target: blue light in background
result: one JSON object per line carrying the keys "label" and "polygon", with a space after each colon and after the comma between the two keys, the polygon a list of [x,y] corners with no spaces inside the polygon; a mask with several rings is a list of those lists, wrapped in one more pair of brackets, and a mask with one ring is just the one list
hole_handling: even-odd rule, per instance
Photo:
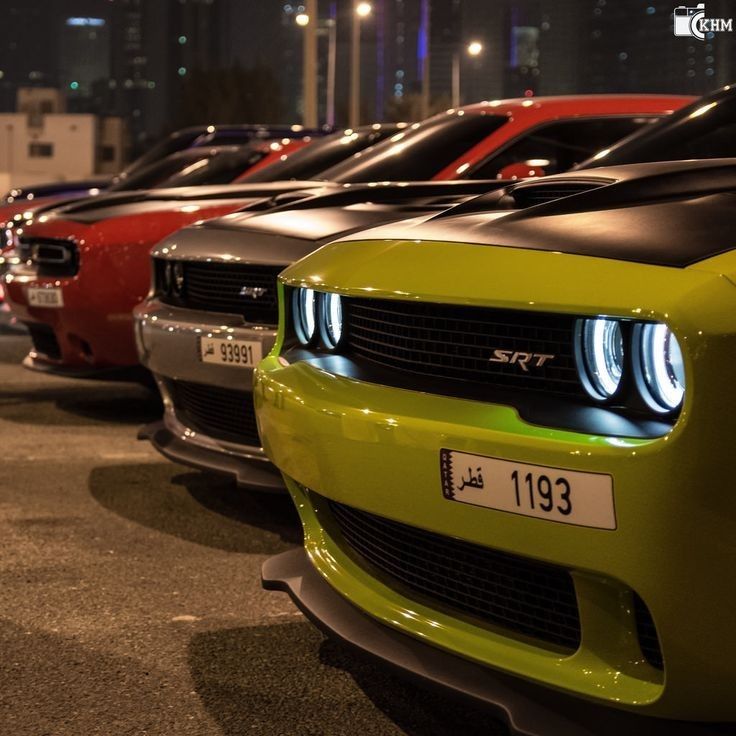
{"label": "blue light in background", "polygon": [[100,27],[105,25],[105,20],[101,18],[83,17],[69,17],[66,21],[66,26],[79,27]]}
{"label": "blue light in background", "polygon": [[418,76],[421,81],[424,77],[424,62],[427,55],[428,45],[429,8],[428,0],[422,0],[420,14],[420,21],[417,42],[417,50]]}

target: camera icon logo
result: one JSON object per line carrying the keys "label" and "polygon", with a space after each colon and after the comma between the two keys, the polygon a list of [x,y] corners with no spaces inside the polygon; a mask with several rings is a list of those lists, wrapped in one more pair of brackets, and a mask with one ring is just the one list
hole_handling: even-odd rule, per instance
{"label": "camera icon logo", "polygon": [[700,3],[696,6],[677,6],[674,10],[674,36],[692,37],[702,41],[705,37],[705,33],[700,27],[700,21],[705,18],[705,3]]}

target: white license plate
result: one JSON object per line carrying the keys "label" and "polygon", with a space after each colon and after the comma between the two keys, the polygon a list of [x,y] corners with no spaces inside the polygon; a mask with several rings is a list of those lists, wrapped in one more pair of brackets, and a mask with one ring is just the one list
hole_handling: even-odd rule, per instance
{"label": "white license plate", "polygon": [[59,308],[64,306],[63,295],[62,289],[57,287],[47,288],[28,287],[27,294],[29,306]]}
{"label": "white license plate", "polygon": [[616,520],[612,477],[605,474],[579,472],[551,467],[526,464],[451,450],[441,449],[440,454],[442,488],[445,498],[463,503],[569,524],[604,529],[616,529]]}
{"label": "white license plate", "polygon": [[262,357],[262,347],[261,342],[218,338],[201,338],[199,342],[200,359],[204,362],[237,367],[255,367],[260,361]]}

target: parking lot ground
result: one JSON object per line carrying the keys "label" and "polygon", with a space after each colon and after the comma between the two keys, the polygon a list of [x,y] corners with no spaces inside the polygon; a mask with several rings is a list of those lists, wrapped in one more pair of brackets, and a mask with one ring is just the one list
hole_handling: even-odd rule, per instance
{"label": "parking lot ground", "polygon": [[0,586],[0,733],[16,736],[155,734],[199,736],[377,734],[493,736],[506,731],[488,712],[419,688],[326,639],[296,611],[286,595],[260,589],[259,572],[263,559],[300,543],[300,526],[286,497],[237,492],[227,480],[169,463],[136,437],[138,426],[159,416],[159,400],[144,387],[122,382],[75,381],[27,371],[18,364],[29,347],[25,336],[0,335]]}

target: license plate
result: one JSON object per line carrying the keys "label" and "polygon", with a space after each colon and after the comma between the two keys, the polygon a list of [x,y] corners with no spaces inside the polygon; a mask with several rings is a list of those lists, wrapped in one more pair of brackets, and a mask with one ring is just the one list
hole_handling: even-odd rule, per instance
{"label": "license plate", "polygon": [[262,348],[260,342],[220,338],[201,338],[199,342],[200,360],[204,362],[237,367],[255,367],[260,361],[262,357]]}
{"label": "license plate", "polygon": [[47,288],[28,287],[27,294],[29,306],[59,308],[64,306],[63,295],[62,289],[57,287]]}
{"label": "license plate", "polygon": [[442,489],[445,497],[454,501],[567,524],[605,529],[616,529],[616,520],[612,477],[606,474],[588,473],[522,463],[450,450],[442,448],[440,455]]}

